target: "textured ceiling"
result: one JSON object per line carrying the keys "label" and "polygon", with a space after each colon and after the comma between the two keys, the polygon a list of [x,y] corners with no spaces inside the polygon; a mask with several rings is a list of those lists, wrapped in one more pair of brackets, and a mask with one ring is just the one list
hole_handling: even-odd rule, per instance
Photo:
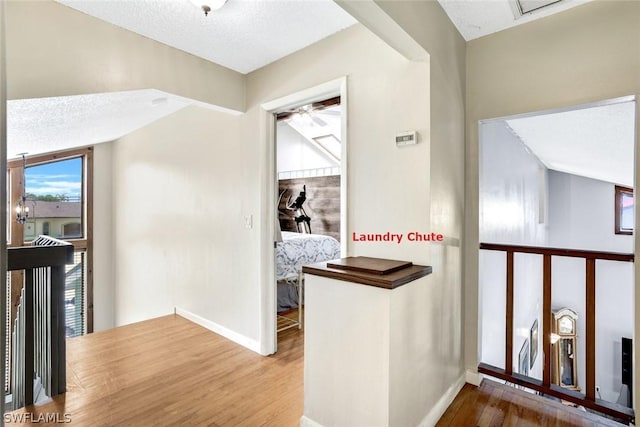
{"label": "textured ceiling", "polygon": [[550,169],[632,187],[634,182],[634,154],[635,102],[630,101],[610,105],[516,119],[505,120],[508,125],[543,163]]}
{"label": "textured ceiling", "polygon": [[550,15],[587,2],[592,0],[563,0],[547,7],[524,15],[516,19],[513,12],[511,0],[438,0],[465,40],[471,40]]}
{"label": "textured ceiling", "polygon": [[354,19],[331,0],[229,0],[224,7],[205,16],[203,12],[187,0],[55,0],[60,3],[126,29],[245,74],[266,65],[331,35],[356,23]]}
{"label": "textured ceiling", "polygon": [[155,90],[139,90],[133,91],[8,101],[7,110],[7,149],[9,158],[17,158],[17,154],[25,152],[32,155],[112,141],[190,105],[196,105],[206,108],[219,109],[210,105]]}
{"label": "textured ceiling", "polygon": [[[231,0],[220,10],[206,16],[188,0],[55,0],[61,3],[140,34],[244,73],[254,70],[315,42],[355,23],[354,19],[331,0]],[[37,154],[114,140],[189,105],[199,105],[209,109],[215,107],[155,90],[136,91],[10,101],[8,105],[8,156],[13,159],[21,152]],[[550,168],[628,185],[632,185],[633,169],[628,159],[633,157],[633,113],[628,104],[511,120],[508,124]],[[468,40],[560,11],[590,0],[566,0],[542,12],[515,19],[508,0],[439,0],[464,37]]]}

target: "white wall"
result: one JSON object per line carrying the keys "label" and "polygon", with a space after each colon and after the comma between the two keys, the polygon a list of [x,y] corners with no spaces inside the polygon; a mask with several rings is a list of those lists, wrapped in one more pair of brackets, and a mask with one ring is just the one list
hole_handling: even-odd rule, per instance
{"label": "white wall", "polygon": [[259,293],[256,266],[259,256],[256,250],[255,229],[245,229],[243,217],[254,212],[250,204],[256,200],[255,191],[249,185],[253,172],[245,160],[252,153],[239,136],[241,118],[194,107],[190,107],[116,141],[113,146],[114,240],[114,256],[116,292],[115,321],[119,325],[172,313],[175,306],[229,329],[249,340],[258,340]]}
{"label": "white wall", "polygon": [[595,250],[599,251],[633,253],[633,237],[629,235],[614,234],[615,217],[614,212],[614,184],[584,177],[555,171],[550,171],[549,182],[551,191],[549,204],[550,234],[549,244],[564,247]]}
{"label": "white wall", "polygon": [[328,167],[335,167],[340,164],[324,153],[310,143],[305,137],[290,126],[286,122],[280,121],[277,125],[277,172],[295,171]]}
{"label": "white wall", "polygon": [[[307,274],[305,280],[305,314],[304,415],[301,425],[316,426],[387,426],[411,424],[394,424],[389,421],[395,408],[392,404],[391,386],[397,379],[397,375],[392,375],[392,353],[396,350],[393,346],[391,313],[393,308],[391,301],[395,291]],[[424,292],[428,292],[428,284],[423,277],[421,284]],[[398,289],[413,285],[409,284]]]}
{"label": "white wall", "polygon": [[[413,63],[405,60],[359,26],[354,27],[251,74],[248,79],[248,113],[253,114],[254,106],[342,76],[347,75],[348,145],[348,231],[426,230],[444,233],[445,241],[442,245],[349,243],[348,255],[364,255],[403,259],[434,265],[429,298],[415,302],[426,315],[440,320],[429,325],[422,338],[426,341],[436,336],[445,358],[434,352],[428,352],[412,373],[429,389],[419,413],[404,414],[413,419],[436,410],[436,403],[462,376],[462,314],[460,242],[462,238],[464,169],[461,160],[464,155],[464,41],[437,2],[375,2],[384,12],[431,54],[429,64]],[[407,129],[417,129],[422,139],[418,145],[401,149],[395,147],[393,139],[396,132]],[[378,35],[390,27],[388,20]],[[262,163],[270,161],[266,153]]]}
{"label": "white wall", "polygon": [[[462,378],[444,391],[428,380],[459,373],[457,368],[447,362],[451,355],[448,348],[441,345],[443,337],[434,332],[442,319],[437,311],[423,309],[423,300],[438,299],[440,291],[429,275],[392,290],[363,285],[306,274],[307,304],[305,308],[305,411],[302,425],[345,426],[430,426],[440,418],[427,410],[436,401],[443,411],[448,405],[447,398],[453,398],[457,392],[456,386],[463,383]],[[443,374],[442,369],[454,371]]]}
{"label": "white wall", "polygon": [[[200,67],[213,76],[204,82],[181,70],[178,94],[211,93],[224,105],[236,108],[247,100],[248,113],[238,118],[190,107],[112,143],[111,152],[112,223],[102,218],[100,233],[112,235],[112,277],[97,278],[98,283],[115,283],[113,323],[118,325],[169,313],[176,306],[253,342],[259,340],[261,283],[264,262],[260,237],[268,226],[263,222],[272,207],[266,203],[264,173],[270,161],[261,133],[260,103],[347,75],[349,120],[349,230],[364,232],[441,232],[447,237],[443,245],[349,243],[349,254],[406,259],[434,265],[432,296],[418,303],[420,308],[442,322],[431,325],[430,338],[436,337],[448,356],[444,359],[435,353],[424,360],[431,370],[418,367],[415,373],[429,383],[431,400],[447,391],[462,375],[462,318],[460,241],[462,232],[464,42],[438,4],[429,2],[415,6],[406,1],[382,5],[429,50],[433,49],[433,63],[411,63],[361,26],[350,28],[255,72],[243,79],[211,67]],[[15,59],[14,79],[21,79],[15,88],[32,96],[85,93],[94,87],[104,92],[151,82],[139,76],[151,76],[144,65],[162,46],[145,49],[145,41],[122,33],[114,26],[103,27],[101,22],[48,1],[47,10],[85,35],[100,29],[116,62],[130,65],[122,75],[132,79],[109,84],[122,70],[88,73],[54,65],[76,63],[99,68],[105,55],[87,56],[83,41],[64,43],[65,51],[28,57],[37,67],[24,66]],[[395,133],[409,129],[419,131],[421,143],[400,149],[394,145]],[[30,47],[32,40],[57,34],[49,19],[37,23],[23,46]],[[27,86],[19,73],[28,70],[46,70],[48,85]],[[34,9],[13,7],[21,19],[26,19]],[[245,215],[253,215],[254,229],[243,228]],[[75,79],[51,79],[50,73],[72,75]],[[173,63],[163,64],[161,71],[174,73]],[[120,61],[120,48],[134,59]],[[419,410],[428,412],[435,402],[429,401]],[[176,65],[184,62],[169,54]],[[105,79],[94,81],[105,72]],[[439,185],[431,189],[432,179]]]}
{"label": "white wall", "polygon": [[[460,258],[458,245],[461,237],[462,211],[462,108],[456,95],[462,92],[451,79],[465,68],[460,63],[444,62],[441,56],[436,63],[418,63],[407,61],[362,27],[356,26],[251,74],[248,80],[248,115],[253,114],[261,102],[285,96],[343,75],[347,75],[347,97],[348,129],[346,138],[348,149],[348,232],[404,232],[422,230],[440,232],[446,236],[446,243],[439,246],[405,242],[399,244],[348,242],[348,256],[364,255],[409,260],[434,266],[428,298],[413,301],[426,317],[441,319],[426,326],[416,345],[428,345],[434,338],[447,357],[436,351],[424,353],[421,362],[412,367],[412,379],[425,385],[419,407],[412,407],[403,416],[411,420],[421,419],[435,408],[438,401],[462,376]],[[457,41],[441,38],[453,28],[438,4],[419,5],[430,11],[409,10],[411,5],[404,1],[398,14],[420,17],[420,25],[435,28],[442,24],[439,41],[449,45],[446,55],[454,56],[460,52],[452,48]],[[421,137],[421,142],[413,147],[396,148],[393,135],[405,129],[416,129]],[[442,185],[433,190],[431,185],[432,178]],[[435,67],[438,77],[434,85],[432,71]],[[441,98],[434,99],[435,90]],[[283,80],[282,75],[292,76]]]}
{"label": "white wall", "polygon": [[[478,169],[479,163],[478,140],[478,120],[564,107],[629,95],[640,96],[640,54],[635,43],[628,40],[638,40],[640,33],[638,22],[640,3],[623,1],[593,1],[560,13],[467,42],[466,54],[466,129],[465,248],[465,284],[464,309],[467,319],[465,331],[465,366],[472,371],[477,368],[479,355],[478,330],[472,322],[478,320],[478,240]],[[634,306],[640,307],[640,293],[636,293]],[[640,351],[635,351],[635,366],[639,365]],[[636,310],[636,324],[640,324],[640,310]],[[640,376],[636,375],[636,389],[640,388]],[[640,222],[640,211],[636,211],[636,224]],[[636,243],[640,242],[640,233],[635,234]],[[636,402],[640,402],[640,393],[635,393]],[[635,115],[640,121],[640,108]]]}
{"label": "white wall", "polygon": [[[585,249],[610,252],[633,253],[633,236],[614,234],[614,184],[550,170],[549,179],[549,245],[553,247]],[[596,265],[596,383],[604,400],[617,401],[621,385],[621,337],[632,338],[634,333],[633,320],[633,264],[624,262],[598,261]],[[575,259],[554,257],[552,267],[553,282],[552,293],[552,308],[556,310],[565,307],[573,309],[578,315],[578,358],[579,386],[585,387],[585,261]]]}
{"label": "white wall", "polygon": [[[354,26],[290,56],[250,74],[248,78],[248,106],[247,119],[257,124],[260,104],[306,89],[344,75],[348,75],[348,128],[346,138],[348,149],[348,229],[357,232],[405,232],[420,230],[429,231],[429,152],[430,148],[429,127],[429,63],[418,63],[407,60],[361,26]],[[353,254],[408,259],[423,263],[430,259],[424,245],[387,243],[372,244],[348,241],[348,253]],[[396,133],[408,129],[416,129],[423,137],[419,145],[396,148],[394,137]],[[255,134],[255,144],[261,144],[257,126],[246,126]],[[401,103],[404,108],[388,108]],[[293,76],[283,80],[282,75]]]}
{"label": "white wall", "polygon": [[93,152],[93,241],[93,290],[94,312],[94,332],[114,328],[115,324],[114,310],[115,286],[113,275],[113,235],[112,167],[112,143],[95,145]]}
{"label": "white wall", "polygon": [[[262,142],[258,134],[259,124],[258,105],[276,95],[289,93],[340,74],[349,74],[350,86],[349,100],[351,153],[350,224],[359,230],[428,230],[429,189],[428,184],[429,149],[428,136],[418,145],[404,150],[395,147],[392,136],[400,129],[418,129],[424,136],[428,135],[428,64],[407,61],[362,27],[354,27],[249,75],[251,108],[245,115],[237,117],[193,108],[186,109],[119,140],[113,146],[114,261],[116,290],[115,324],[120,325],[168,313],[176,306],[232,331],[254,342],[259,340],[260,298],[261,292],[259,276],[262,260],[258,239],[267,212],[258,208],[262,183],[259,175],[266,160],[260,158]],[[378,254],[425,263],[428,259],[424,245],[393,246],[386,250],[374,244],[361,244],[360,254]],[[410,108],[391,112],[379,99],[395,102],[410,96],[415,102]],[[253,230],[244,229],[244,215],[253,215]],[[396,205],[414,206],[399,215],[397,210],[386,207]],[[372,173],[377,165],[385,165],[389,170],[384,174]],[[283,74],[304,77],[303,81],[281,79]],[[315,66],[304,73],[297,70],[306,70],[311,57]],[[379,212],[372,217],[366,212]]]}
{"label": "white wall", "polygon": [[[480,228],[480,242],[544,246],[547,242],[546,224],[540,222],[545,217],[546,180],[547,170],[540,162],[510,130],[503,121],[492,121],[481,124],[480,135]],[[503,252],[480,251],[479,269],[482,333],[482,361],[500,367],[504,367],[505,319],[506,256]],[[514,306],[513,371],[518,372],[518,356],[523,343],[529,338],[531,326],[537,318],[540,335],[542,327],[542,256],[516,254],[514,258]],[[537,356],[528,376],[541,379],[542,369],[541,340],[539,339]]]}

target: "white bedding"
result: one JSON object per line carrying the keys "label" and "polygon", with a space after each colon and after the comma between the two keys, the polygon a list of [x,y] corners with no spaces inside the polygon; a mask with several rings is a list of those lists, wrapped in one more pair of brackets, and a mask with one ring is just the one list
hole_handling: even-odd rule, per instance
{"label": "white bedding", "polygon": [[296,286],[294,286],[297,282],[302,266],[340,258],[340,243],[335,239],[328,236],[288,232],[282,232],[283,241],[276,244],[276,275],[278,282],[278,312],[298,307]]}
{"label": "white bedding", "polygon": [[283,241],[277,243],[276,250],[276,276],[278,280],[291,279],[296,279],[302,266],[340,258],[340,243],[332,237],[320,235],[289,232],[282,232]]}

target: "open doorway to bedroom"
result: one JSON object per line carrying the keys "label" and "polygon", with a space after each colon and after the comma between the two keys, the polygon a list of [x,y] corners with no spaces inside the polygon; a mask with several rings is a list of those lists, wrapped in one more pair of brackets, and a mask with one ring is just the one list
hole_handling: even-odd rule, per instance
{"label": "open doorway to bedroom", "polygon": [[342,193],[343,141],[342,103],[340,96],[333,96],[283,110],[275,114],[276,126],[275,150],[276,154],[277,196],[275,261],[277,304],[277,325],[278,339],[303,328],[304,285],[301,270],[302,266],[338,258],[341,254],[341,217],[344,210]]}

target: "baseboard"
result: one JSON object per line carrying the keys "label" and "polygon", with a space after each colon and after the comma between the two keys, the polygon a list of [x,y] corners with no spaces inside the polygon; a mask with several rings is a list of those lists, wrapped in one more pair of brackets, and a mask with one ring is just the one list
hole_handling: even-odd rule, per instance
{"label": "baseboard", "polygon": [[300,420],[300,427],[323,427],[322,425],[318,423],[303,415]]}
{"label": "baseboard", "polygon": [[479,386],[482,381],[483,377],[484,376],[476,371],[466,370],[465,373],[465,379],[466,383],[473,384],[471,385]]}
{"label": "baseboard", "polygon": [[430,427],[435,426],[457,395],[464,385],[466,376],[464,373],[449,388],[423,420],[420,422],[419,427]]}
{"label": "baseboard", "polygon": [[185,318],[207,329],[232,341],[257,353],[261,354],[261,347],[259,341],[254,340],[200,316],[175,306],[175,314]]}
{"label": "baseboard", "polygon": [[[451,404],[466,382],[468,372],[461,375],[449,388],[420,423],[418,427],[430,427],[435,426],[447,409]],[[300,420],[300,427],[323,427],[322,425],[311,419],[303,415]]]}

